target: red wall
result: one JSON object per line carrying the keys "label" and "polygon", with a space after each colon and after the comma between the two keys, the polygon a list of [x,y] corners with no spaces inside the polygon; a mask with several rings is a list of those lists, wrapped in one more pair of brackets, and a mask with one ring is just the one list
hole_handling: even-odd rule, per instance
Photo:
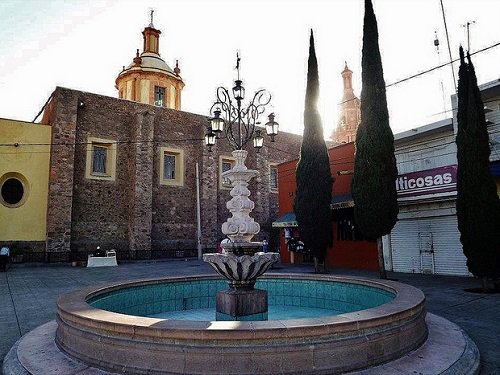
{"label": "red wall", "polygon": [[[333,247],[328,249],[327,254],[328,262],[330,266],[335,267],[365,269],[375,270],[378,269],[377,247],[375,242],[361,241],[338,241],[336,237],[337,231],[336,224],[332,223],[332,228],[334,236],[334,240]],[[354,144],[353,142],[337,146],[328,150],[329,154],[331,172],[335,179],[332,191],[332,196],[346,195],[351,193],[352,172],[354,168]],[[278,165],[279,212],[281,216],[289,212],[293,212],[293,206],[296,190],[296,186],[295,171],[298,160],[294,160]],[[285,244],[283,230],[280,234],[281,261],[285,263],[290,263],[290,257]]]}

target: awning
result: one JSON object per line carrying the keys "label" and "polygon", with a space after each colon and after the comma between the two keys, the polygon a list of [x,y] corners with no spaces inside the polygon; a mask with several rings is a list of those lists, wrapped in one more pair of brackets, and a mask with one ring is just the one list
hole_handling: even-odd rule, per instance
{"label": "awning", "polygon": [[[331,209],[333,210],[345,208],[354,207],[354,202],[351,194],[343,195],[333,196],[331,202]],[[277,219],[272,223],[272,227],[279,228],[294,227],[298,226],[294,212],[288,212]]]}
{"label": "awning", "polygon": [[272,227],[282,228],[291,227],[296,227],[298,226],[295,215],[292,211],[283,215],[276,220],[272,223]]}
{"label": "awning", "polygon": [[345,208],[354,207],[354,202],[351,194],[349,194],[345,195],[333,196],[331,202],[331,208],[332,210]]}

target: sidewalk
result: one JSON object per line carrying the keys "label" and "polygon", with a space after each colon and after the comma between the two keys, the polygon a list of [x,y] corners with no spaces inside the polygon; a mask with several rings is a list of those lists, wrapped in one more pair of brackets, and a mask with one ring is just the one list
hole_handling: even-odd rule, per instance
{"label": "sidewalk", "polygon": [[[116,281],[167,276],[209,274],[215,272],[206,263],[195,260],[184,261],[174,260],[163,262],[146,262],[122,264],[118,267],[92,268],[91,269],[65,266],[13,266],[6,272],[0,272],[0,356],[2,360],[10,348],[20,336],[42,324],[54,319],[56,299],[60,294],[86,286]],[[428,311],[452,321],[464,329],[477,345],[481,353],[482,375],[500,374],[500,294],[487,295],[465,292],[464,289],[477,287],[481,284],[472,278],[450,277],[414,274],[389,273],[389,277],[420,288],[426,294]],[[311,273],[314,267],[299,265],[280,265],[269,272],[278,272]],[[378,278],[378,272],[332,269],[331,273],[338,274]],[[0,374],[2,366],[0,361]]]}

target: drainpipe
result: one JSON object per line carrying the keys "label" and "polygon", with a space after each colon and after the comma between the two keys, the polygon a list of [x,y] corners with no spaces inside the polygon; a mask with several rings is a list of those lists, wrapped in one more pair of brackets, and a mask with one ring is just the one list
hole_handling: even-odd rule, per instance
{"label": "drainpipe", "polygon": [[198,259],[201,260],[202,258],[201,236],[201,216],[200,195],[200,189],[199,184],[200,186],[199,175],[199,165],[200,164],[196,163],[196,191],[197,225],[197,245]]}
{"label": "drainpipe", "polygon": [[383,250],[385,265],[385,270],[388,271],[393,271],[392,256],[391,238],[391,234],[390,233],[382,237],[383,246]]}

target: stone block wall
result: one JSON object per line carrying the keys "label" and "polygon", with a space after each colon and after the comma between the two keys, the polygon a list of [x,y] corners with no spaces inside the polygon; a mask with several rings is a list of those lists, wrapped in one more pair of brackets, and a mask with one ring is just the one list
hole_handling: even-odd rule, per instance
{"label": "stone block wall", "polygon": [[74,163],[77,117],[79,93],[71,90],[59,89],[51,101],[51,116],[50,121],[52,128],[51,151],[49,171],[48,211],[47,220],[47,232],[46,249],[51,252],[64,252],[70,250],[71,236],[71,217],[73,198],[73,183]]}
{"label": "stone block wall", "polygon": [[[203,152],[202,163],[200,166],[201,181],[200,192],[202,205],[201,216],[202,237],[201,239],[202,247],[208,251],[216,251],[217,242],[222,236],[219,223],[220,221],[219,217],[221,209],[220,199],[221,195],[229,197],[228,191],[219,191],[218,177],[219,169],[219,154],[217,151],[218,144],[214,147],[212,152],[208,152],[202,143]],[[224,209],[227,210],[224,204]]]}
{"label": "stone block wall", "polygon": [[[128,143],[132,136],[132,130],[137,122],[135,114],[137,109],[131,110],[120,104],[127,102],[120,100],[103,100],[100,96],[84,93],[79,93],[83,107],[78,111],[77,128],[77,145],[75,149],[75,165],[72,212],[71,245],[72,251],[94,251],[98,245],[105,249],[115,248],[120,251],[125,251],[129,249],[129,224],[130,211],[133,206],[130,192],[132,148]],[[87,179],[85,175],[88,137],[95,137],[117,141],[116,176],[114,181]]]}
{"label": "stone block wall", "polygon": [[153,182],[152,163],[155,149],[153,141],[154,137],[154,113],[149,111],[141,111],[135,114],[136,120],[131,129],[131,137],[129,147],[130,156],[129,163],[129,177],[128,192],[129,202],[128,229],[129,251],[144,250],[151,251],[151,229],[153,206]]}
{"label": "stone block wall", "polygon": [[[197,245],[196,210],[196,163],[198,163],[200,171],[200,177],[209,178],[202,175],[204,163],[203,158],[205,153],[203,142],[204,130],[207,123],[206,117],[184,112],[168,109],[156,108],[155,127],[155,149],[153,161],[151,166],[153,178],[153,216],[152,221],[153,245],[154,249],[196,249]],[[161,172],[160,167],[161,157],[160,146],[183,150],[184,167],[183,186],[160,185]],[[213,199],[208,195],[201,198],[202,207],[208,207],[214,204]],[[200,184],[200,197],[205,186],[212,186],[209,182],[202,180]],[[207,217],[207,226],[202,225],[202,229],[208,229],[211,223]]]}

